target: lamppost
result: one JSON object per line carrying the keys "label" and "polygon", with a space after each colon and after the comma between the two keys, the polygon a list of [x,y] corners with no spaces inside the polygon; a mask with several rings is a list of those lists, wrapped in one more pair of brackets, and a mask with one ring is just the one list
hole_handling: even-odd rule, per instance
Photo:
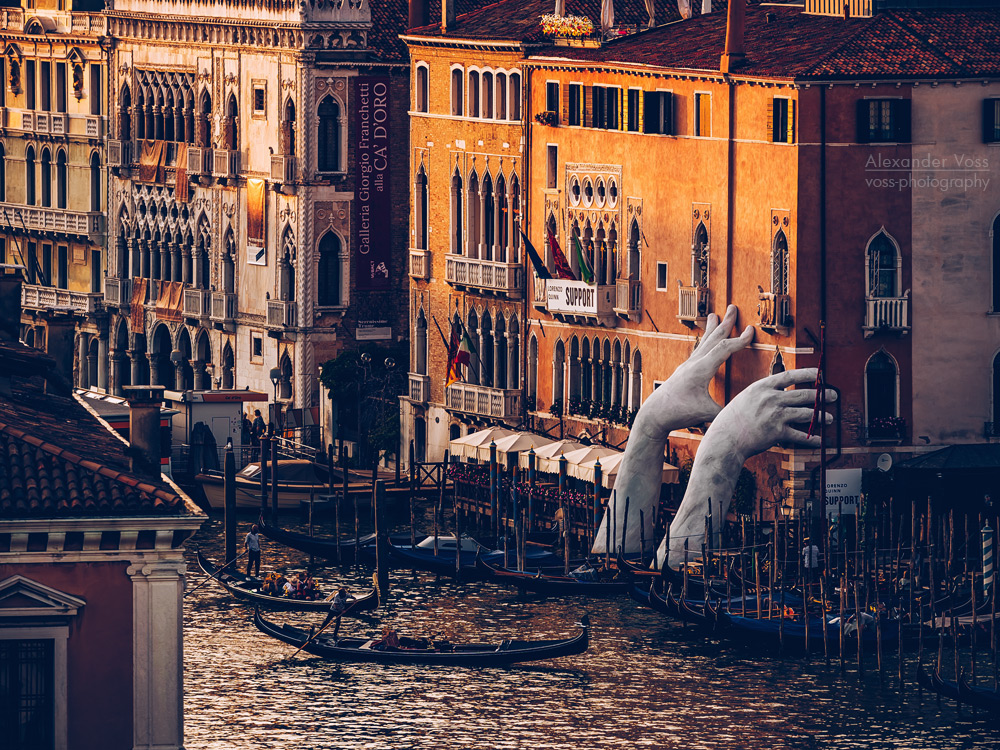
{"label": "lamppost", "polygon": [[[392,379],[396,363],[390,355],[383,360],[384,374],[376,377],[372,370],[372,356],[367,352],[362,352],[359,356],[361,373],[360,390],[358,402],[361,407],[361,428],[364,432],[366,448],[373,454],[369,457],[373,468],[381,457],[384,436],[380,433],[385,429],[386,415],[386,392]],[[376,383],[376,388],[370,390],[369,386]]]}
{"label": "lamppost", "polygon": [[274,393],[274,398],[273,403],[275,427],[276,431],[281,432],[281,413],[279,404],[277,398],[277,394],[278,384],[280,380],[281,373],[278,368],[271,368],[269,375],[271,381],[273,385]]}

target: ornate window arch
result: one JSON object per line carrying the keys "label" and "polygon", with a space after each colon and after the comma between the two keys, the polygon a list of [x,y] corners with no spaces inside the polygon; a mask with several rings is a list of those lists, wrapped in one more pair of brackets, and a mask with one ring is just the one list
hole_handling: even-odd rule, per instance
{"label": "ornate window arch", "polygon": [[415,66],[414,103],[414,111],[424,113],[429,112],[429,68],[427,63],[423,61],[418,61]]}
{"label": "ornate window arch", "polygon": [[460,65],[451,67],[451,114],[454,116],[463,116],[464,112],[465,86],[465,73],[462,67]]}
{"label": "ornate window arch", "polygon": [[416,318],[414,340],[414,373],[424,375],[428,374],[428,333],[427,319],[423,307],[420,307]]}
{"label": "ornate window arch", "polygon": [[564,399],[565,385],[565,344],[561,338],[556,343],[553,352],[552,389],[552,398],[553,406],[558,401],[561,405]]}
{"label": "ornate window arch", "polygon": [[783,230],[779,229],[775,236],[772,244],[771,263],[771,290],[773,294],[787,295],[789,287],[788,279],[789,267],[789,253],[787,239]]}
{"label": "ornate window arch", "polygon": [[279,299],[289,301],[295,301],[295,267],[296,249],[294,237],[290,226],[286,226],[282,233],[281,248],[279,259],[279,282],[278,287]]}
{"label": "ornate window arch", "polygon": [[867,296],[871,298],[889,298],[901,296],[901,255],[898,244],[883,227],[869,240],[866,250],[867,277],[868,281]]}
{"label": "ornate window arch", "polygon": [[41,203],[42,207],[50,207],[52,204],[52,196],[51,185],[52,181],[51,166],[51,154],[48,147],[43,147],[40,153],[40,173]]}
{"label": "ornate window arch", "polygon": [[414,179],[414,248],[424,250],[428,249],[429,231],[429,207],[428,178],[422,159],[416,171]]}
{"label": "ornate window arch", "polygon": [[343,304],[342,285],[343,281],[342,244],[341,238],[331,229],[321,239],[318,246],[317,305],[321,307],[335,307]]}
{"label": "ornate window arch", "polygon": [[451,186],[451,252],[455,254],[463,254],[463,219],[464,215],[463,206],[464,201],[463,180],[457,165],[452,175]]}
{"label": "ornate window arch", "polygon": [[342,107],[333,95],[327,95],[320,103],[317,110],[317,114],[319,123],[317,137],[317,172],[341,172],[342,130]]}
{"label": "ornate window arch", "polygon": [[884,349],[879,349],[866,363],[864,375],[865,381],[865,397],[866,423],[869,437],[886,436],[886,429],[892,437],[891,421],[898,417],[899,401],[899,370],[895,359]]}

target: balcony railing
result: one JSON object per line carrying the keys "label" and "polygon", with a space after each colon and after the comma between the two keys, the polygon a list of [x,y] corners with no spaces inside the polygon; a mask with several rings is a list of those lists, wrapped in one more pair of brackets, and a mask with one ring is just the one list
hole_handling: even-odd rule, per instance
{"label": "balcony railing", "polygon": [[678,309],[678,319],[687,322],[700,322],[707,318],[709,305],[709,289],[705,287],[687,287],[681,286],[679,290]]}
{"label": "balcony railing", "polygon": [[866,434],[869,441],[885,441],[896,442],[904,440],[906,435],[906,420],[901,417],[892,417],[886,418],[875,418],[866,425]]}
{"label": "balcony railing", "polygon": [[101,116],[86,116],[85,121],[85,128],[86,136],[92,138],[101,138],[103,135],[103,125],[104,121]]}
{"label": "balcony railing", "polygon": [[96,312],[99,308],[103,297],[103,293],[86,293],[45,286],[22,284],[22,308],[41,310],[70,309],[76,312],[86,314]]}
{"label": "balcony railing", "polygon": [[641,282],[637,280],[620,280],[616,282],[616,299],[615,312],[619,315],[627,317],[636,316],[641,314],[642,306],[642,289]]}
{"label": "balcony railing", "polygon": [[268,327],[273,328],[290,328],[296,326],[295,316],[296,306],[295,302],[278,300],[267,300],[267,306],[266,319]]}
{"label": "balcony railing", "polygon": [[790,295],[761,292],[759,296],[758,309],[759,323],[762,328],[769,329],[787,329],[792,326],[791,305]]}
{"label": "balcony railing", "polygon": [[909,290],[901,297],[866,297],[866,312],[864,329],[866,339],[879,331],[907,332],[910,328],[908,318],[908,304]]}
{"label": "balcony railing", "polygon": [[211,172],[212,156],[212,149],[197,147],[189,147],[187,151],[187,173],[196,175]]}
{"label": "balcony railing", "polygon": [[271,179],[276,182],[287,183],[293,183],[296,179],[296,173],[297,161],[295,156],[285,155],[272,155],[270,167],[271,175]]}
{"label": "balcony railing", "polygon": [[232,293],[213,292],[211,296],[211,318],[213,322],[222,323],[222,324],[235,322],[237,315],[237,295]]}
{"label": "balcony railing", "polygon": [[503,419],[517,419],[521,414],[521,391],[517,389],[501,389],[468,384],[456,384],[446,388],[445,401],[448,409],[482,416]]}
{"label": "balcony railing", "polygon": [[409,397],[413,402],[425,403],[430,400],[430,377],[427,375],[409,373]]}
{"label": "balcony railing", "polygon": [[210,315],[211,292],[207,290],[197,289],[185,289],[183,296],[183,317],[190,318],[207,319]]}
{"label": "balcony railing", "polygon": [[216,177],[223,178],[230,178],[235,177],[239,174],[240,168],[240,152],[233,150],[216,149],[212,152],[213,166],[213,173]]}
{"label": "balcony railing", "polygon": [[455,254],[447,254],[446,259],[445,279],[451,284],[501,292],[511,296],[520,296],[523,282],[523,267],[519,264],[469,258]]}
{"label": "balcony railing", "polygon": [[14,229],[26,228],[28,230],[58,233],[82,237],[98,242],[104,234],[104,214],[100,212],[80,212],[56,208],[29,206],[6,202],[0,204],[0,226],[10,225]]}
{"label": "balcony railing", "polygon": [[430,252],[427,250],[413,249],[411,248],[409,252],[409,275],[415,279],[425,280],[430,278],[430,269],[431,265]]}
{"label": "balcony railing", "polygon": [[131,279],[126,279],[106,277],[104,283],[104,299],[106,306],[117,306],[121,307],[128,306],[131,301]]}
{"label": "balcony railing", "polygon": [[113,167],[127,167],[131,162],[131,142],[109,139],[107,142],[107,154],[108,166]]}
{"label": "balcony railing", "polygon": [[534,276],[532,284],[533,288],[532,298],[533,306],[539,309],[545,309],[547,300],[546,295],[546,280]]}
{"label": "balcony railing", "polygon": [[612,285],[592,285],[585,282],[559,279],[550,279],[545,281],[546,297],[546,310],[551,314],[589,319],[613,325],[615,320],[616,287]]}

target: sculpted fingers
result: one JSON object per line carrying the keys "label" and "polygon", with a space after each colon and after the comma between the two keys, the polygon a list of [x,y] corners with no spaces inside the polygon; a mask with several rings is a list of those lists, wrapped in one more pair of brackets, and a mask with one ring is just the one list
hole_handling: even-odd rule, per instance
{"label": "sculpted fingers", "polygon": [[[815,404],[817,393],[816,389],[798,389],[800,390],[780,391],[780,403],[786,406],[796,406],[811,405]],[[837,400],[837,393],[830,389],[826,389],[825,394],[826,403],[830,403]]]}
{"label": "sculpted fingers", "polygon": [[[721,321],[710,329],[706,326],[706,333],[703,339],[703,346],[706,351],[710,351],[721,341],[727,339],[730,335],[736,322],[738,314],[738,308],[734,305],[729,305],[725,314]],[[717,318],[713,313],[713,317]]]}
{"label": "sculpted fingers", "polygon": [[[780,416],[785,423],[809,423],[812,419],[814,412],[812,408],[802,407],[796,408],[786,408],[781,411]],[[828,419],[829,422],[829,415],[827,415]]]}
{"label": "sculpted fingers", "polygon": [[815,448],[821,447],[822,440],[820,435],[809,436],[807,433],[787,426],[783,431],[782,442],[792,443]]}
{"label": "sculpted fingers", "polygon": [[815,382],[818,370],[815,368],[803,368],[788,371],[767,377],[758,382],[773,388],[784,389],[798,384]]}
{"label": "sculpted fingers", "polygon": [[749,324],[738,337],[726,338],[714,348],[713,352],[717,367],[723,363],[734,353],[746,347],[752,342],[755,335],[755,328]]}

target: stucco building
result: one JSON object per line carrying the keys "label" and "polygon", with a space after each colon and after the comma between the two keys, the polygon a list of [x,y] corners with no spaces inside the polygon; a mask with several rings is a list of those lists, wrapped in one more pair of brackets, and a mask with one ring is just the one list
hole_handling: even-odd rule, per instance
{"label": "stucco building", "polygon": [[5,263],[25,266],[28,282],[23,286],[22,340],[49,353],[65,376],[85,385],[107,387],[107,324],[102,305],[106,231],[106,175],[104,154],[107,44],[103,4],[78,0],[60,4],[28,2],[0,9],[0,37],[3,47],[0,131],[0,239]]}

